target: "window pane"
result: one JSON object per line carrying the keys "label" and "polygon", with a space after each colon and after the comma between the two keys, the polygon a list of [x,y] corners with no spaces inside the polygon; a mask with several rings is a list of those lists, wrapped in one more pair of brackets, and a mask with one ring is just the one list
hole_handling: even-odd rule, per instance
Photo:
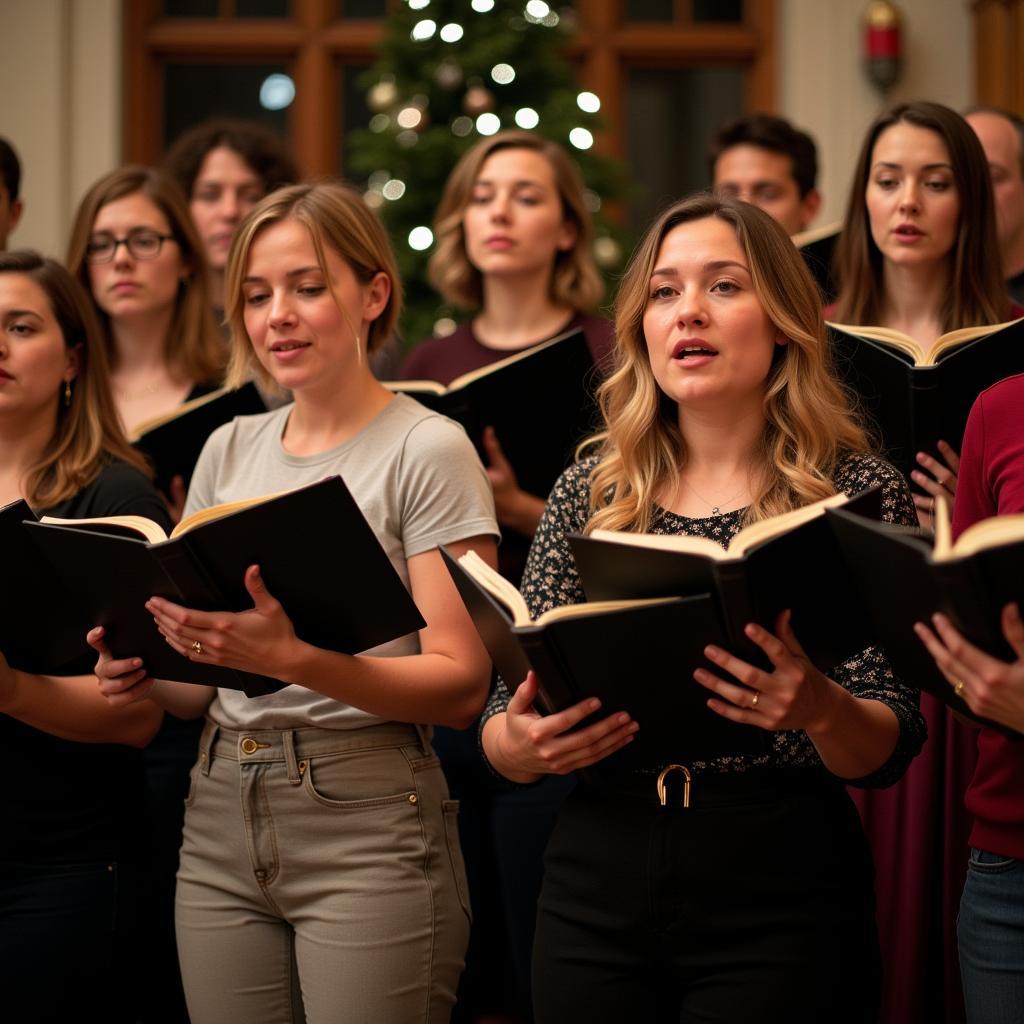
{"label": "window pane", "polygon": [[626,0],[624,15],[625,21],[648,22],[672,22],[674,18],[674,0]]}
{"label": "window pane", "polygon": [[642,191],[630,204],[631,226],[639,235],[658,211],[671,201],[710,185],[707,161],[708,142],[723,122],[741,115],[743,108],[743,74],[738,67],[693,67],[678,70],[634,69],[629,73],[627,107],[629,131],[628,158],[634,181]]}
{"label": "window pane", "polygon": [[338,133],[340,144],[339,158],[343,176],[348,180],[353,181],[353,172],[351,166],[351,135],[354,130],[367,128],[373,114],[367,103],[365,89],[360,83],[360,78],[367,72],[368,64],[346,64],[342,69],[341,77],[343,90],[341,110],[342,124]]}
{"label": "window pane", "polygon": [[219,0],[165,0],[164,12],[167,17],[218,17]]}
{"label": "window pane", "polygon": [[339,0],[342,19],[381,19],[387,16],[388,0]]}
{"label": "window pane", "polygon": [[248,119],[260,122],[284,138],[287,133],[287,109],[269,110],[260,103],[260,88],[271,74],[285,74],[286,66],[277,64],[242,65],[238,64],[204,65],[203,64],[167,64],[165,72],[164,140],[167,145],[184,130],[210,117],[223,116]]}
{"label": "window pane", "polygon": [[743,0],[693,0],[693,22],[698,23],[716,22],[721,23],[739,23],[743,21]]}
{"label": "window pane", "polygon": [[289,0],[235,0],[235,14],[241,18],[281,18],[288,17],[290,13],[289,9],[290,5]]}

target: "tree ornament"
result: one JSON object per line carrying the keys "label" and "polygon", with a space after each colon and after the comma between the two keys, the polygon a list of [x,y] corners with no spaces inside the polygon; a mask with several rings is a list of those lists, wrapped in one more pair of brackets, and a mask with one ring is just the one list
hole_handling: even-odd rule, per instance
{"label": "tree ornament", "polygon": [[475,85],[468,89],[463,99],[463,108],[467,114],[476,117],[483,113],[492,111],[495,105],[495,97],[488,89],[481,85]]}
{"label": "tree ornament", "polygon": [[367,104],[372,111],[380,113],[389,109],[397,103],[399,98],[398,90],[393,78],[389,76],[385,76],[367,92]]}

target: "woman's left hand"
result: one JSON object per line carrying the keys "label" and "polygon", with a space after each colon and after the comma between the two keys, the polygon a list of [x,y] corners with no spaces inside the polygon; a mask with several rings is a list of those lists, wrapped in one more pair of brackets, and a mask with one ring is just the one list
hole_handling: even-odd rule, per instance
{"label": "woman's left hand", "polygon": [[163,636],[176,651],[192,661],[238,669],[285,680],[290,666],[294,664],[295,652],[298,641],[291,621],[280,604],[265,588],[257,566],[250,566],[244,577],[245,586],[252,598],[254,607],[241,613],[207,612],[186,608],[159,597],[151,598],[146,604]]}
{"label": "woman's left hand", "polygon": [[740,682],[728,681],[700,667],[694,671],[694,679],[723,699],[709,699],[708,706],[722,716],[738,723],[749,724],[771,731],[799,729],[812,733],[826,725],[833,707],[832,697],[835,684],[820,672],[808,659],[791,628],[789,611],[779,614],[776,624],[777,637],[756,624],[748,624],[744,631],[747,637],[765,652],[773,667],[771,672],[764,671],[715,646],[705,648],[705,656]]}
{"label": "woman's left hand", "polygon": [[934,632],[922,623],[915,624],[915,630],[956,694],[964,700],[974,713],[1024,732],[1024,627],[1018,606],[1012,602],[1003,608],[1001,619],[1002,632],[1007,642],[1017,657],[1014,662],[1006,662],[993,657],[971,644],[953,625],[946,615],[939,613],[932,616]]}
{"label": "woman's left hand", "polygon": [[917,511],[919,524],[926,530],[934,531],[934,512],[936,498],[942,496],[947,500],[950,510],[953,506],[957,487],[960,460],[958,453],[945,441],[939,440],[938,447],[944,461],[943,463],[924,452],[917,453],[916,461],[929,472],[916,469],[910,474],[913,481],[927,493],[923,495],[915,493],[913,497]]}

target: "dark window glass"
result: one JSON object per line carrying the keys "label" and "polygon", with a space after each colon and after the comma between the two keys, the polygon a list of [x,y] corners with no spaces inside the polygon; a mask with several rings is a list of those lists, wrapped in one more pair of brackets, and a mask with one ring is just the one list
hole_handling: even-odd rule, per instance
{"label": "dark window glass", "polygon": [[270,74],[286,74],[286,66],[277,64],[230,64],[208,65],[190,64],[167,64],[165,69],[164,144],[171,142],[184,130],[210,117],[224,116],[248,119],[262,123],[284,138],[287,133],[287,109],[269,111],[260,104],[260,87]]}
{"label": "dark window glass", "polygon": [[626,0],[624,15],[625,21],[644,22],[672,22],[674,18],[674,0]]}
{"label": "dark window glass", "polygon": [[198,17],[217,17],[219,13],[219,0],[165,0],[164,12],[167,17],[183,17],[187,18]]}
{"label": "dark window glass", "polygon": [[366,129],[373,115],[366,101],[366,92],[359,79],[366,73],[368,65],[356,64],[347,64],[343,67],[341,77],[343,92],[341,107],[342,124],[339,126],[338,135],[340,146],[339,158],[343,176],[348,180],[354,179],[350,161],[351,147],[350,139],[353,129]]}
{"label": "dark window glass", "polygon": [[289,16],[290,0],[235,0],[235,13],[238,18],[284,18]]}
{"label": "dark window glass", "polygon": [[627,159],[640,194],[630,203],[630,225],[637,234],[641,234],[654,215],[668,203],[693,191],[707,188],[710,184],[707,155],[709,141],[722,123],[740,115],[743,110],[743,74],[738,67],[692,67],[672,70],[652,69],[633,69],[628,78],[627,119],[629,140]]}
{"label": "dark window glass", "polygon": [[[341,17],[347,19],[381,19],[387,16],[388,0],[339,0],[341,11]],[[424,16],[430,16],[429,9],[424,12]]]}
{"label": "dark window glass", "polygon": [[743,0],[693,0],[693,23],[739,23],[743,21]]}

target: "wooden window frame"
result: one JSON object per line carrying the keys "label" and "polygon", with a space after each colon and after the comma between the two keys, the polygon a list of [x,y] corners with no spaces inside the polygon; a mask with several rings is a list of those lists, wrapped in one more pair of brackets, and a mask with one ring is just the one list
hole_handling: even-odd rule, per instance
{"label": "wooden window frame", "polygon": [[[298,164],[308,175],[340,174],[336,127],[340,122],[342,95],[341,66],[347,63],[372,64],[384,28],[379,20],[336,20],[336,5],[328,0],[292,0],[292,15],[287,19],[232,19],[224,13],[217,19],[163,18],[161,0],[124,0],[124,151],[129,162],[158,163],[163,153],[163,67],[170,60],[263,61],[284,63],[296,84],[296,99],[287,111],[289,142]],[[693,24],[688,16],[693,0],[677,0],[675,22],[622,24],[623,0],[577,0],[580,30],[566,45],[567,56],[579,65],[581,86],[601,95],[606,128],[595,141],[599,151],[623,159],[628,152],[627,125],[623,116],[629,70],[644,67],[682,67],[720,63],[741,67],[744,75],[746,108],[750,110],[772,111],[775,97],[775,0],[746,0],[745,22],[734,25]],[[222,0],[222,13],[233,10],[233,0]]]}

